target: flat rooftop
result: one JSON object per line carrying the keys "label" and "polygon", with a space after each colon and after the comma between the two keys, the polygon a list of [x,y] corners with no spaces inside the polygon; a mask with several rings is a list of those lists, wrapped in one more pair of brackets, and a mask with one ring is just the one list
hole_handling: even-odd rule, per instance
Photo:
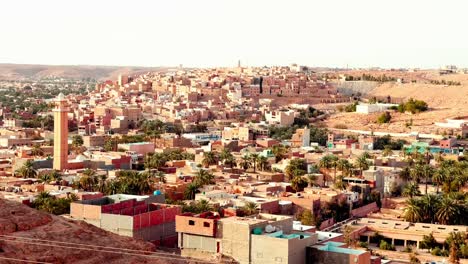
{"label": "flat rooftop", "polygon": [[317,247],[319,250],[333,252],[337,253],[341,253],[351,255],[359,255],[364,253],[367,251],[361,250],[352,249],[341,247],[345,245],[344,243],[336,242],[327,242],[324,246],[318,247]]}

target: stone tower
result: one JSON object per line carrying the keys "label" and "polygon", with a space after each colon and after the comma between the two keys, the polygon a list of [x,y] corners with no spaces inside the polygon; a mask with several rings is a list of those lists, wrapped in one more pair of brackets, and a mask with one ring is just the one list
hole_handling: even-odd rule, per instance
{"label": "stone tower", "polygon": [[67,101],[61,92],[55,100],[55,108],[53,109],[54,115],[54,150],[53,169],[61,171],[67,168],[68,158],[68,105]]}

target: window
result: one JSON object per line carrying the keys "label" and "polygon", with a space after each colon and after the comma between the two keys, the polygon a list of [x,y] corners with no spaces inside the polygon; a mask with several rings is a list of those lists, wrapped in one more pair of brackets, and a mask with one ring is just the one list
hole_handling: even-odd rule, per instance
{"label": "window", "polygon": [[191,220],[189,220],[189,225],[193,225],[191,226],[195,225],[195,221]]}
{"label": "window", "polygon": [[208,222],[204,222],[203,225],[205,227],[210,227],[210,223]]}

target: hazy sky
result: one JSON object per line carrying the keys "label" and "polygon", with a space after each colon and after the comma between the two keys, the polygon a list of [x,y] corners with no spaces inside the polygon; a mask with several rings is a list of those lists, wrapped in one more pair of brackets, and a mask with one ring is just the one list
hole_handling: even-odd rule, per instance
{"label": "hazy sky", "polygon": [[264,1],[258,0],[126,0],[6,0],[0,2],[0,62],[47,64],[76,64],[170,66],[182,64],[186,66],[235,66],[239,58],[244,65],[288,65],[293,62],[312,66],[361,67],[377,66],[386,67],[437,67],[448,64],[468,67],[468,0],[303,0]]}

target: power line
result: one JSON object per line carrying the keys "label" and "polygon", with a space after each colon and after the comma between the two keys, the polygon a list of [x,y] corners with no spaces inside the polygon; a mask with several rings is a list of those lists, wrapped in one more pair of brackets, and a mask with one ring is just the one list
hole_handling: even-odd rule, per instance
{"label": "power line", "polygon": [[[56,245],[59,243],[48,240],[49,244],[40,243],[36,243],[31,241],[24,241],[28,238],[16,237],[9,236],[12,238],[0,238],[2,240],[6,242],[21,243],[33,245],[44,246],[49,246],[63,248],[78,250],[83,250],[116,254],[126,255],[133,256],[151,258],[157,258],[175,260],[183,261],[187,262],[204,263],[221,263],[219,262],[205,261],[190,259],[183,258],[182,256],[173,255],[168,253],[162,253],[147,251],[141,251],[146,252],[151,255],[127,252],[121,252],[126,249],[119,248],[114,248],[122,251],[118,252],[95,248],[101,246],[95,246],[80,244],[76,243],[79,245],[83,245],[86,247],[72,247],[68,246]],[[22,239],[23,241],[18,241]],[[171,255],[170,257],[166,255]]]}
{"label": "power line", "polygon": [[44,262],[29,260],[27,260],[15,258],[1,257],[0,255],[0,259],[15,261],[26,263],[44,264],[52,264],[48,262]]}

